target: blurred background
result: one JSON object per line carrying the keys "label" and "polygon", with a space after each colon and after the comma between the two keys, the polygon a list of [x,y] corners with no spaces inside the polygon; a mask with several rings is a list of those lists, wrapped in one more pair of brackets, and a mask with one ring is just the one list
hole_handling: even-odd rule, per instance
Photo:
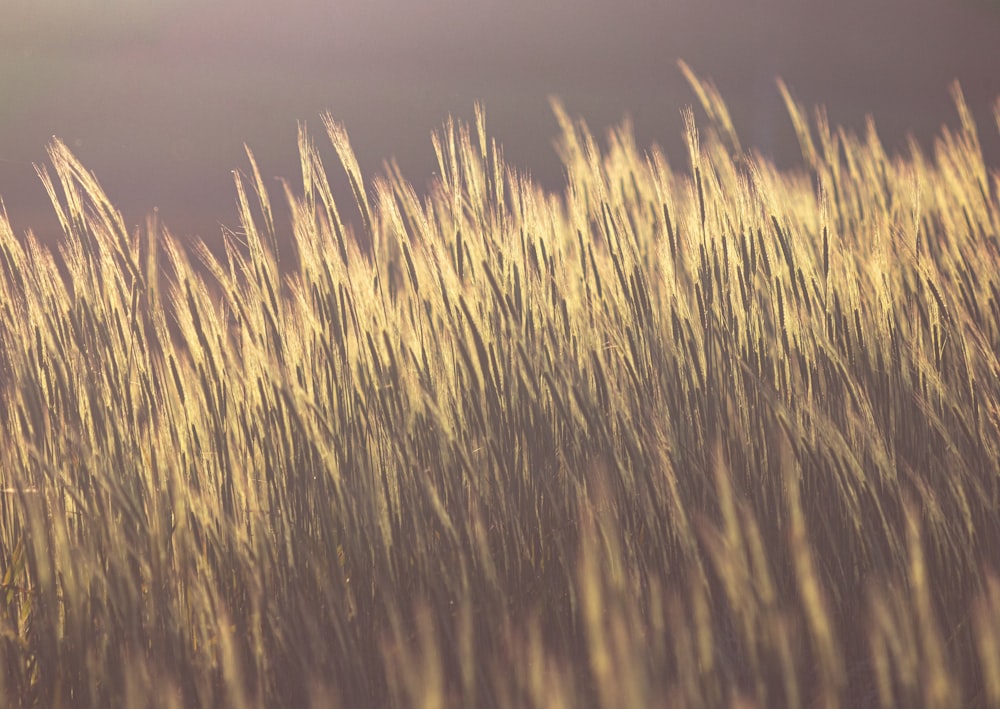
{"label": "blurred background", "polygon": [[621,0],[283,0],[5,0],[0,35],[0,191],[15,229],[52,237],[56,222],[31,163],[45,161],[45,147],[53,135],[62,138],[97,176],[132,228],[155,207],[170,230],[217,242],[222,226],[237,226],[232,168],[247,169],[243,142],[254,150],[266,179],[283,175],[297,185],[296,120],[305,119],[316,137],[323,137],[319,114],[327,109],[346,124],[363,169],[369,177],[391,156],[418,188],[426,185],[435,167],[430,135],[450,114],[471,119],[475,101],[485,104],[488,130],[503,143],[507,160],[555,190],[562,187],[562,172],[552,144],[558,132],[547,98],[555,94],[599,135],[629,114],[641,146],[659,142],[675,164],[684,165],[681,108],[696,101],[675,62],[682,57],[699,76],[713,78],[729,105],[741,140],[787,165],[797,160],[797,143],[774,80],[781,76],[801,103],[826,105],[832,122],[859,129],[870,112],[890,150],[905,149],[907,132],[928,148],[942,123],[958,123],[947,87],[958,78],[977,122],[990,163],[1000,167],[1000,137],[990,109],[1000,94],[1000,0]]}

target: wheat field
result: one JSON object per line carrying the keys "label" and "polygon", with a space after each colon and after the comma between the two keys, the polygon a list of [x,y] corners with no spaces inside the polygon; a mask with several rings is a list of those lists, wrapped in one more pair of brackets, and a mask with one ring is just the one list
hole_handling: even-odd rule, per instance
{"label": "wheat field", "polygon": [[[234,175],[241,220],[219,251],[180,240],[154,219],[131,232],[95,178],[59,140],[39,171],[63,230],[54,246],[0,225],[0,696],[12,707],[925,707],[1000,707],[1000,173],[985,165],[975,126],[956,84],[957,129],[943,128],[933,149],[888,155],[871,124],[861,135],[838,129],[780,85],[802,149],[801,165],[783,170],[741,143],[716,88],[683,67],[705,116],[685,110],[687,153],[673,162],[659,148],[639,149],[627,123],[600,140],[554,102],[567,183],[563,194],[547,193],[503,159],[479,109],[471,126],[450,121],[433,137],[440,178],[422,195],[390,163],[379,177],[362,175],[343,126],[326,114],[322,142],[300,126],[301,181],[270,195],[249,149],[247,169]],[[331,146],[354,200],[336,199],[320,153]],[[288,202],[288,223],[274,220],[274,199]]]}

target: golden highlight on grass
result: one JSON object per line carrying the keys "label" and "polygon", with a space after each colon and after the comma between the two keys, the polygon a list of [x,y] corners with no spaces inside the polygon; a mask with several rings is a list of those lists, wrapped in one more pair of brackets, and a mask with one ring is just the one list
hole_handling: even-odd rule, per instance
{"label": "golden highlight on grass", "polygon": [[504,162],[479,110],[471,127],[450,121],[433,139],[441,177],[420,196],[393,165],[374,180],[363,175],[343,126],[327,115],[322,122],[353,193],[353,203],[338,203],[313,136],[300,127],[301,187],[284,183],[291,223],[278,223],[254,157],[234,181],[242,221],[218,253],[178,240],[154,218],[131,234],[93,175],[57,140],[40,174],[64,233],[53,249],[0,221],[0,692],[8,706],[843,707],[1000,706],[1000,174],[984,165],[976,127],[957,87],[958,129],[943,129],[932,153],[887,154],[872,124],[861,136],[830,126],[822,109],[811,117],[780,84],[803,154],[802,168],[784,171],[741,145],[719,92],[682,65],[709,121],[685,113],[688,153],[675,165],[658,147],[641,152],[625,124],[601,141],[554,103],[568,183],[564,194],[549,194]]}

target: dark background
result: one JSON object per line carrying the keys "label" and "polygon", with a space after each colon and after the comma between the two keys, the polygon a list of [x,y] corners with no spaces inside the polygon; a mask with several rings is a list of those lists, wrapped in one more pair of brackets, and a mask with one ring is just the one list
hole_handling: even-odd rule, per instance
{"label": "dark background", "polygon": [[316,137],[323,134],[318,114],[327,109],[346,124],[365,173],[370,176],[392,155],[418,188],[425,185],[435,166],[429,135],[451,114],[470,119],[475,101],[484,102],[489,132],[503,143],[507,159],[554,189],[561,187],[561,170],[551,143],[558,132],[546,97],[556,95],[599,134],[629,113],[641,146],[658,141],[677,164],[683,161],[681,108],[696,101],[675,62],[683,57],[699,75],[713,78],[729,105],[742,140],[787,164],[797,157],[796,141],[774,82],[781,75],[801,102],[826,104],[832,122],[860,129],[871,112],[889,149],[904,149],[907,131],[928,147],[941,124],[958,122],[947,90],[952,79],[960,80],[992,165],[1000,165],[1000,139],[991,108],[1000,95],[1000,3],[995,0],[606,0],[344,0],[324,3],[317,0],[5,0],[0,23],[0,192],[17,231],[31,228],[49,239],[56,223],[31,163],[44,161],[46,145],[53,134],[63,139],[96,174],[130,226],[140,224],[155,206],[172,231],[217,240],[221,225],[236,226],[232,168],[247,168],[243,141],[254,149],[266,178],[281,175],[297,181],[296,120],[306,119]]}

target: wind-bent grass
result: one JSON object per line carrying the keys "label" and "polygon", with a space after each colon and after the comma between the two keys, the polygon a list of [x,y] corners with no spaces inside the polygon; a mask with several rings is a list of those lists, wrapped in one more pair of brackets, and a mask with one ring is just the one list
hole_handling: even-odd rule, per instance
{"label": "wind-bent grass", "polygon": [[0,694],[18,706],[909,706],[1000,706],[1000,176],[987,170],[969,112],[956,88],[960,129],[944,130],[933,154],[886,155],[872,126],[862,137],[831,128],[820,111],[813,124],[782,86],[803,149],[803,169],[783,173],[758,154],[744,153],[720,97],[684,67],[712,123],[701,132],[688,112],[688,165],[678,170],[659,149],[639,152],[626,125],[610,134],[606,149],[556,104],[568,182],[565,195],[549,195],[507,166],[483,125],[448,125],[434,139],[441,181],[423,198],[393,169],[371,181],[362,176],[343,127],[326,116],[323,124],[353,190],[355,205],[336,203],[313,138],[301,129],[302,191],[287,187],[292,239],[281,238],[256,163],[235,181],[243,221],[221,256],[182,244],[154,222],[132,235],[91,174],[57,141],[41,174],[64,230],[57,254],[0,222]]}

